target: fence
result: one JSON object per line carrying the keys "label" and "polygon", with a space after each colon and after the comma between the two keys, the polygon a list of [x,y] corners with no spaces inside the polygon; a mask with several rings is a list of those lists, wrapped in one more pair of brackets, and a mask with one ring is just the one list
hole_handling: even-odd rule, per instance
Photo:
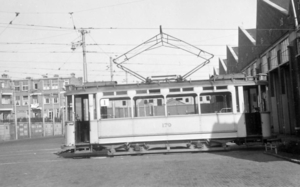
{"label": "fence", "polygon": [[54,122],[56,123],[50,122],[44,122],[46,123],[40,122],[32,122],[31,121],[30,126],[28,122],[24,122],[20,121],[18,122],[17,123],[17,128],[16,127],[14,122],[0,122],[0,141],[6,141],[20,139],[25,139],[39,137],[50,136],[63,135],[64,133],[64,127],[61,122]]}

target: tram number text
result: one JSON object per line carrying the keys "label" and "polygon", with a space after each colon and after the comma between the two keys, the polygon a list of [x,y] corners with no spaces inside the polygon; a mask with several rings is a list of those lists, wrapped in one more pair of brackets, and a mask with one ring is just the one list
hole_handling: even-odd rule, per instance
{"label": "tram number text", "polygon": [[163,128],[167,128],[172,126],[172,124],[170,123],[163,123],[162,126]]}

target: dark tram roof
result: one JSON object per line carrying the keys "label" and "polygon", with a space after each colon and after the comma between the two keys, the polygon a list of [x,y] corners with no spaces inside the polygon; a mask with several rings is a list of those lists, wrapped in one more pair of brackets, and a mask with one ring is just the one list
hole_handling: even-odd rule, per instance
{"label": "dark tram roof", "polygon": [[103,91],[118,91],[131,90],[152,89],[169,88],[188,87],[211,86],[215,86],[238,85],[248,85],[267,84],[266,78],[266,74],[260,74],[255,77],[248,77],[243,74],[230,74],[226,75],[215,75],[210,77],[210,79],[204,80],[195,80],[178,82],[172,81],[172,82],[167,80],[158,82],[147,83],[127,84],[117,84],[117,82],[88,82],[81,86],[76,85],[67,85],[66,95],[78,94],[82,94],[95,93]]}

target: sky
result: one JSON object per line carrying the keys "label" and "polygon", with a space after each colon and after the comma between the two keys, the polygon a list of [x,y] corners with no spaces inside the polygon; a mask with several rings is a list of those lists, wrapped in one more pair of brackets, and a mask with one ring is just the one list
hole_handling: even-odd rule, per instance
{"label": "sky", "polygon": [[[117,58],[132,49],[160,33],[160,25],[164,33],[179,39],[214,55],[209,64],[205,66],[188,78],[193,80],[198,79],[207,79],[213,72],[213,67],[218,68],[218,58],[226,59],[226,45],[237,46],[238,42],[238,27],[255,28],[256,20],[256,0],[108,0],[8,0],[0,0],[0,73],[8,74],[11,79],[23,79],[27,77],[40,78],[45,74],[52,78],[56,73],[61,77],[68,77],[71,73],[75,73],[76,77],[83,77],[83,56],[81,43],[82,37],[79,31],[83,29],[88,32],[85,36],[86,50],[87,73],[88,81],[111,81],[110,58]],[[161,47],[140,54],[123,64],[144,77],[159,75],[183,75],[204,61],[200,58],[183,50]],[[113,80],[119,83],[133,83],[139,80],[113,65]],[[71,49],[73,43],[77,44],[75,50]]]}

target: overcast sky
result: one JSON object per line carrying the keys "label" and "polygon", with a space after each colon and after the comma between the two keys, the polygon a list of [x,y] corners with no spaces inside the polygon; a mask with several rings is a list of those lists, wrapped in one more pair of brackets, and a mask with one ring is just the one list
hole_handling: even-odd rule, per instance
{"label": "overcast sky", "polygon": [[[215,55],[210,64],[204,67],[190,78],[195,79],[206,79],[212,72],[213,66],[218,66],[218,58],[226,59],[226,45],[236,46],[238,41],[238,25],[247,28],[255,28],[256,18],[256,0],[108,0],[4,0],[0,0],[0,58],[1,74],[5,73],[15,80],[27,77],[40,78],[47,73],[50,77],[56,74],[63,76],[68,76],[73,72],[79,77],[83,77],[82,64],[82,47],[78,46],[75,51],[71,50],[71,42],[80,42],[81,36],[77,29],[86,28],[89,32],[86,36],[86,41],[88,76],[88,81],[110,81],[109,57],[116,58],[159,33],[159,25],[163,27],[163,32],[196,46]],[[182,75],[200,63],[201,59],[186,52],[167,48],[159,48],[144,53],[127,62],[129,68],[144,76],[173,74]],[[114,79],[120,83],[124,83],[126,73],[114,66]],[[132,76],[128,75],[128,83],[137,81]]]}

